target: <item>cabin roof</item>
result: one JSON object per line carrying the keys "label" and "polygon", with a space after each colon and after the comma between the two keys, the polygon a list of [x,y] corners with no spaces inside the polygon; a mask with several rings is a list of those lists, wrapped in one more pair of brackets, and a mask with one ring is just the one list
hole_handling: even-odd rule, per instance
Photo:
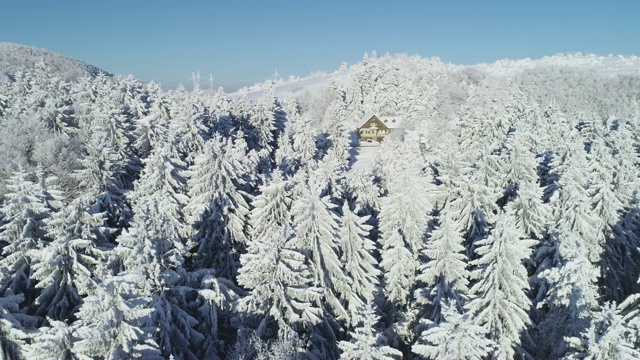
{"label": "cabin roof", "polygon": [[369,120],[374,116],[378,118],[387,128],[392,129],[402,128],[402,117],[397,115],[387,116],[380,116],[373,114],[368,114],[363,117],[359,127],[360,128]]}

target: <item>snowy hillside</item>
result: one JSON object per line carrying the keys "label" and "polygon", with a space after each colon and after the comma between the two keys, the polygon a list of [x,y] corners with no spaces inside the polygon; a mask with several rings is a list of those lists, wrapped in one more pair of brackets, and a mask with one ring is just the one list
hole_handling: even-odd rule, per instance
{"label": "snowy hillside", "polygon": [[63,79],[68,80],[76,79],[88,74],[94,76],[103,70],[78,60],[74,59],[40,48],[11,43],[5,42],[0,42],[0,71],[7,73],[11,73],[19,69],[31,69],[38,63],[42,62]]}
{"label": "snowy hillside", "polygon": [[[621,74],[640,74],[640,57],[634,56],[611,55],[605,56],[593,54],[574,53],[572,54],[558,54],[537,59],[501,60],[491,63],[484,63],[473,65],[463,65],[447,64],[450,68],[462,71],[469,70],[479,70],[487,75],[498,76],[512,76],[527,70],[548,67],[560,67],[593,71],[600,74],[611,76]],[[318,73],[305,77],[298,77],[274,82],[268,81],[244,88],[239,91],[246,94],[252,99],[258,99],[263,95],[264,89],[273,86],[273,90],[276,96],[283,98],[288,97],[299,98],[303,96],[320,94],[332,83],[348,85],[353,81],[353,73],[363,65],[359,63],[345,69],[339,70],[332,73]],[[405,59],[408,63],[413,57],[404,55],[394,55],[394,57]],[[239,92],[229,94],[233,97]]]}

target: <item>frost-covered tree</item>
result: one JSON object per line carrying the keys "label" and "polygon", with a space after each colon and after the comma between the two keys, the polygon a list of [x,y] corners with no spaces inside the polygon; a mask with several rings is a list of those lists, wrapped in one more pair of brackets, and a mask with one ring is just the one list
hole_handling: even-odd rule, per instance
{"label": "frost-covered tree", "polygon": [[315,139],[315,133],[309,118],[303,115],[299,117],[295,118],[293,125],[292,140],[293,140],[292,149],[294,153],[298,168],[312,169],[315,165],[316,146]]}
{"label": "frost-covered tree", "polygon": [[249,148],[257,150],[261,157],[269,164],[275,142],[275,133],[276,129],[275,124],[276,99],[272,89],[265,91],[263,96],[253,109],[250,119],[253,130],[248,142]]}
{"label": "frost-covered tree", "polygon": [[511,359],[519,352],[521,347],[520,338],[524,329],[531,323],[529,315],[530,301],[527,295],[529,287],[527,270],[522,262],[529,258],[536,241],[525,238],[527,236],[520,232],[515,223],[514,214],[507,212],[499,215],[494,228],[489,236],[485,239],[478,241],[476,251],[478,258],[470,263],[476,268],[472,271],[472,278],[477,281],[471,288],[471,293],[476,295],[468,305],[474,323],[487,329],[487,337],[496,343],[496,347],[492,353],[492,357],[498,359]]}
{"label": "frost-covered tree", "polygon": [[427,261],[419,266],[417,280],[425,286],[417,290],[416,298],[419,302],[428,306],[433,310],[426,314],[430,320],[437,323],[441,322],[440,305],[443,301],[451,304],[461,310],[468,293],[468,286],[470,274],[467,268],[467,258],[465,254],[464,240],[455,223],[447,217],[441,219],[440,224],[431,233],[423,252],[426,257]]}
{"label": "frost-covered tree", "polygon": [[305,263],[305,255],[292,245],[292,238],[290,213],[291,200],[288,193],[289,182],[283,180],[280,174],[276,172],[272,181],[267,185],[261,187],[261,194],[256,197],[253,203],[254,208],[251,212],[251,241],[246,254],[242,254],[238,280],[240,285],[250,290],[249,295],[241,300],[239,311],[243,325],[254,331],[257,336],[268,339],[284,332],[289,328],[293,329],[309,327],[317,323],[322,316],[322,311],[318,306],[322,294],[321,289],[313,286],[311,267]]}
{"label": "frost-covered tree", "polygon": [[31,304],[37,294],[34,288],[35,282],[32,276],[32,267],[37,261],[37,249],[43,247],[49,241],[46,237],[45,220],[51,216],[52,209],[48,207],[41,187],[30,179],[28,174],[24,170],[19,170],[8,180],[7,187],[8,192],[5,196],[5,201],[0,211],[4,216],[0,230],[0,268],[3,272],[0,276],[0,288],[3,294],[12,295],[24,294],[27,305]]}
{"label": "frost-covered tree", "polygon": [[351,134],[345,101],[346,97],[345,90],[337,84],[332,84],[332,88],[335,93],[335,97],[325,112],[324,117],[324,125],[326,129],[327,139],[330,143],[327,156],[334,158],[337,162],[339,168],[344,169],[348,167],[351,156],[350,152],[351,148]]}
{"label": "frost-covered tree", "polygon": [[161,148],[153,151],[151,155],[144,161],[145,167],[130,196],[135,214],[130,228],[124,231],[118,238],[119,245],[116,252],[126,270],[143,275],[144,283],[140,285],[147,288],[154,292],[165,286],[172,286],[181,275],[184,259],[184,240],[186,232],[182,210],[188,199],[184,194],[186,180],[183,176],[185,165],[171,155],[169,148]]}
{"label": "frost-covered tree", "polygon": [[81,161],[82,168],[76,171],[74,175],[79,181],[79,186],[85,195],[89,195],[95,198],[94,213],[104,213],[107,225],[116,228],[121,228],[128,224],[132,216],[131,210],[125,200],[124,194],[126,189],[125,179],[129,177],[121,156],[110,142],[106,130],[99,129],[94,131],[89,141],[85,147],[87,153]]}
{"label": "frost-covered tree", "polygon": [[28,335],[25,326],[33,326],[34,319],[23,313],[20,309],[20,303],[23,301],[24,295],[21,294],[17,295],[7,295],[0,297],[0,358],[5,359],[19,358],[21,354],[21,349],[25,346]]}
{"label": "frost-covered tree", "polygon": [[540,334],[544,334],[543,338],[537,341],[541,355],[554,357],[561,356],[568,350],[567,343],[562,339],[575,336],[589,328],[593,310],[597,309],[599,295],[597,289],[597,279],[601,276],[597,265],[600,260],[603,247],[602,223],[593,213],[585,186],[586,157],[582,145],[577,145],[552,162],[552,174],[557,174],[559,178],[554,184],[550,199],[554,210],[552,216],[555,223],[548,238],[537,252],[538,273],[534,281],[539,288],[537,297],[538,307],[544,305],[546,310],[538,326]]}
{"label": "frost-covered tree", "polygon": [[[200,341],[192,336],[188,339],[197,343],[197,347],[192,346],[183,353],[193,352],[198,359],[213,359],[221,357],[224,353],[226,344],[230,343],[234,340],[233,335],[234,331],[230,323],[231,316],[242,292],[231,280],[215,276],[215,269],[200,269],[187,274],[186,282],[193,291],[181,286],[176,287],[174,294],[178,300],[184,301],[185,305],[180,308],[193,310],[192,316],[198,320],[194,328],[204,338]],[[183,334],[189,334],[185,330]]]}
{"label": "frost-covered tree", "polygon": [[[191,166],[196,155],[203,152],[206,142],[209,138],[212,132],[211,125],[211,120],[212,116],[209,111],[204,105],[199,103],[195,104],[187,99],[182,100],[173,97],[169,105],[171,117],[171,121],[169,124],[169,138],[178,154],[183,159]],[[227,134],[228,130],[226,125],[219,124],[220,129],[219,132]],[[224,123],[221,119],[226,118],[221,116],[219,122]]]}
{"label": "frost-covered tree", "polygon": [[[161,93],[160,86],[152,82],[146,87],[146,93],[135,96],[135,102],[139,108],[139,114],[135,118],[135,137],[132,145],[138,157],[142,159],[147,158],[154,149],[165,146],[169,140],[169,127],[171,123],[170,105],[166,98]],[[143,102],[140,95],[145,97]]]}
{"label": "frost-covered tree", "polygon": [[346,308],[350,317],[350,324],[356,324],[360,310],[366,304],[372,301],[378,289],[380,272],[377,261],[374,256],[375,244],[369,239],[369,234],[372,227],[366,224],[370,216],[361,217],[357,215],[357,210],[353,212],[346,201],[342,208],[342,215],[339,226],[341,258],[345,273],[350,282],[349,291],[341,297],[346,300]]}
{"label": "frost-covered tree", "polygon": [[351,292],[349,279],[345,274],[339,256],[338,217],[335,211],[336,205],[332,204],[327,197],[321,197],[313,179],[303,179],[297,185],[298,194],[292,201],[293,233],[292,246],[299,249],[304,253],[311,268],[311,275],[313,279],[313,284],[322,288],[324,292],[323,301],[325,308],[322,327],[322,345],[317,345],[321,354],[325,351],[324,356],[332,356],[335,352],[335,334],[331,327],[331,322],[335,321],[348,322],[349,316],[341,300],[343,296]]}
{"label": "frost-covered tree", "polygon": [[429,190],[432,186],[428,174],[423,173],[420,168],[421,164],[414,162],[409,165],[409,159],[402,160],[405,166],[399,166],[392,174],[387,184],[388,193],[381,201],[381,208],[379,217],[382,249],[381,254],[382,258],[381,265],[385,271],[384,282],[384,289],[387,300],[399,306],[406,305],[415,285],[416,271],[419,265],[418,257],[424,246],[424,237],[433,203],[429,195]]}
{"label": "frost-covered tree", "polygon": [[570,359],[610,360],[635,359],[640,357],[640,352],[637,347],[638,339],[637,329],[633,329],[633,320],[628,316],[623,315],[622,310],[622,306],[614,306],[616,304],[606,303],[595,313],[590,327],[578,337],[574,337],[567,339],[573,349],[577,350],[566,357]]}
{"label": "frost-covered tree", "polygon": [[432,359],[440,359],[455,360],[462,359],[479,360],[487,358],[494,349],[494,342],[486,337],[487,328],[476,324],[468,312],[463,314],[459,313],[456,305],[449,305],[444,302],[440,305],[443,319],[439,324],[434,324],[421,334],[417,344],[412,345],[412,351],[417,354],[425,358]]}
{"label": "frost-covered tree", "polygon": [[219,275],[234,280],[237,271],[240,252],[244,251],[247,241],[248,220],[249,210],[248,200],[250,196],[244,191],[246,182],[243,175],[247,173],[246,165],[239,159],[245,154],[240,154],[236,144],[217,135],[207,142],[204,152],[197,156],[193,165],[186,174],[190,177],[187,184],[189,200],[185,209],[186,219],[193,233],[192,240],[195,247],[193,251],[191,268],[213,268],[217,270]]}
{"label": "frost-covered tree", "polygon": [[340,341],[339,346],[341,350],[340,359],[355,359],[359,360],[372,359],[389,360],[402,358],[402,352],[385,344],[385,340],[383,335],[377,327],[380,318],[376,313],[374,307],[371,302],[367,302],[361,309],[359,318],[361,319],[354,331],[350,332],[349,341]]}
{"label": "frost-covered tree", "polygon": [[44,360],[53,358],[58,359],[72,360],[79,358],[73,353],[74,339],[72,332],[73,328],[64,321],[58,321],[51,319],[47,319],[49,326],[40,327],[35,334],[30,335],[31,340],[29,344],[24,347],[24,355],[30,359]]}
{"label": "frost-covered tree", "polygon": [[86,196],[75,199],[47,221],[47,236],[53,240],[37,251],[37,263],[33,267],[33,279],[37,281],[36,287],[41,290],[33,306],[33,310],[36,315],[60,321],[68,319],[82,302],[82,296],[93,292],[96,286],[95,279],[95,270],[105,257],[104,253],[108,248],[101,228],[104,221],[101,214],[93,214],[89,213],[91,198]]}
{"label": "frost-covered tree", "polygon": [[322,288],[315,285],[311,266],[307,264],[305,255],[292,244],[292,239],[289,227],[285,226],[278,231],[271,233],[269,237],[253,242],[249,249],[248,253],[241,258],[243,266],[238,277],[238,282],[243,286],[251,290],[249,295],[240,301],[239,308],[242,324],[249,330],[254,331],[257,336],[267,339],[273,339],[279,334],[287,333],[288,329],[298,331],[310,331],[313,326],[323,321],[323,311],[320,304],[323,294]]}
{"label": "frost-covered tree", "polygon": [[147,300],[138,295],[135,284],[139,281],[131,281],[130,276],[119,276],[110,278],[97,287],[93,293],[87,297],[77,313],[78,320],[74,325],[74,333],[78,339],[74,345],[73,352],[79,357],[112,359],[131,358],[161,358],[156,344],[149,333],[150,329],[140,328],[140,323],[154,311],[143,307]]}

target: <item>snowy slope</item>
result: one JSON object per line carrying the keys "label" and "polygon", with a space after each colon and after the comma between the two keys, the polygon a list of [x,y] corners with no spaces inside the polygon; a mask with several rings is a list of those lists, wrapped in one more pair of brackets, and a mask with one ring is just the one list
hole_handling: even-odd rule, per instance
{"label": "snowy slope", "polygon": [[264,93],[265,89],[272,85],[274,90],[274,94],[279,98],[298,98],[306,94],[317,94],[321,92],[333,82],[346,85],[351,83],[353,71],[349,70],[337,71],[329,74],[325,73],[318,73],[302,78],[295,78],[273,82],[268,81],[251,86],[229,94],[232,98],[242,93],[246,94],[251,100],[258,100]]}
{"label": "snowy slope", "polygon": [[613,55],[603,56],[592,54],[558,54],[551,56],[546,56],[540,59],[500,60],[493,63],[486,63],[470,66],[484,71],[497,76],[503,75],[506,76],[513,75],[524,70],[534,69],[538,67],[553,66],[567,67],[584,69],[594,71],[601,74],[612,76],[618,74],[640,74],[640,58],[636,56],[631,56]]}
{"label": "snowy slope", "polygon": [[[477,69],[488,75],[497,76],[511,76],[523,71],[541,67],[553,66],[577,68],[591,70],[606,76],[612,76],[618,74],[640,74],[640,57],[636,56],[611,55],[605,56],[591,54],[574,53],[576,54],[558,54],[551,56],[546,56],[540,59],[499,60],[492,63],[484,63],[473,65],[461,65],[447,64],[453,69]],[[319,94],[333,82],[348,85],[353,79],[354,70],[359,67],[360,63],[352,66],[345,70],[328,73],[317,73],[310,76],[274,82],[259,83],[230,94],[232,98],[243,92],[251,99],[255,100],[260,98],[269,84],[273,85],[275,95],[280,98],[290,97],[297,98],[307,94],[312,95]],[[407,56],[407,61],[411,60]]]}
{"label": "snowy slope", "polygon": [[95,75],[104,71],[96,67],[75,59],[71,58],[40,48],[17,44],[6,42],[0,42],[0,71],[9,73],[21,69],[27,69],[32,68],[38,63],[42,62],[58,74],[62,78],[66,80],[72,80],[85,75]]}

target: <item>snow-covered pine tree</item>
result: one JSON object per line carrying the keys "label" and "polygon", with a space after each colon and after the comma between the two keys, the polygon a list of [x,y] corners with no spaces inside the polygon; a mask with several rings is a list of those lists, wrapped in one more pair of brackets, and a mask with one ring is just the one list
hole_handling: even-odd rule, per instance
{"label": "snow-covered pine tree", "polygon": [[184,194],[186,180],[183,175],[185,168],[184,164],[173,156],[169,147],[156,148],[144,162],[145,167],[130,196],[135,214],[130,228],[123,231],[119,238],[116,253],[125,270],[139,274],[144,282],[139,286],[147,290],[146,294],[153,294],[167,286],[171,287],[182,276],[185,251],[184,240],[187,234],[182,210],[188,199]]}
{"label": "snow-covered pine tree", "polygon": [[315,167],[316,163],[315,157],[316,153],[315,132],[312,126],[311,121],[307,116],[303,115],[302,116],[295,118],[293,125],[292,139],[293,139],[292,149],[294,153],[297,164],[297,168],[301,168],[310,171]]}
{"label": "snow-covered pine tree", "polygon": [[[208,337],[199,328],[200,322],[196,319],[197,313],[192,310],[193,298],[200,284],[188,282],[184,264],[185,247],[184,242],[187,232],[182,213],[182,209],[188,200],[184,193],[185,189],[184,164],[174,156],[168,145],[162,148],[156,148],[144,162],[145,168],[130,197],[133,203],[134,216],[131,228],[124,231],[118,239],[119,245],[116,252],[128,273],[137,274],[136,279],[142,281],[137,285],[140,292],[151,298],[146,307],[155,311],[143,322],[155,330],[153,335],[163,357],[172,356],[187,359],[198,359],[200,354],[199,348]],[[208,355],[217,354],[219,349],[215,346],[215,350]]]}
{"label": "snow-covered pine tree", "polygon": [[274,156],[276,166],[286,175],[293,175],[297,170],[296,154],[293,149],[293,136],[295,124],[300,116],[299,114],[298,105],[293,99],[288,98],[283,101],[282,106],[282,110],[286,117],[286,121],[282,123],[283,130],[277,140]]}
{"label": "snow-covered pine tree", "polygon": [[137,99],[136,103],[140,103],[141,108],[135,119],[134,140],[132,145],[137,155],[140,159],[144,159],[148,157],[154,149],[165,146],[169,138],[169,127],[172,122],[168,100],[161,94],[160,84],[152,82],[146,86],[145,102]]}
{"label": "snow-covered pine tree", "polygon": [[[82,168],[76,171],[74,175],[79,181],[79,188],[82,189],[84,195],[92,196],[96,201],[92,213],[104,213],[106,224],[116,230],[125,227],[131,219],[131,210],[125,201],[124,193],[127,187],[122,179],[128,178],[123,160],[108,138],[109,134],[103,129],[98,129],[93,131],[90,139],[85,146],[86,156],[81,160]],[[80,194],[70,194],[75,196]]]}
{"label": "snow-covered pine tree", "polygon": [[[380,196],[382,192],[381,186],[372,169],[360,169],[352,171],[346,173],[345,196],[352,199],[361,212],[363,214],[372,216],[378,212],[380,208]],[[371,220],[376,220],[375,217]]]}
{"label": "snow-covered pine tree", "polygon": [[138,294],[136,284],[140,281],[131,279],[133,275],[122,275],[108,278],[96,287],[93,293],[86,298],[76,315],[78,319],[74,324],[74,333],[78,340],[74,344],[73,351],[78,357],[111,359],[134,358],[162,359],[158,350],[157,344],[152,339],[151,330],[140,327],[141,323],[154,311],[143,307],[149,301]]}
{"label": "snow-covered pine tree", "polygon": [[23,313],[20,308],[20,304],[24,298],[24,294],[15,295],[5,295],[0,297],[0,359],[16,359],[20,358],[23,347],[27,344],[28,335],[25,326],[30,327],[36,324],[33,318]]}
{"label": "snow-covered pine tree", "polygon": [[443,217],[440,222],[431,233],[423,252],[427,261],[419,266],[417,280],[424,286],[416,291],[416,300],[431,310],[425,314],[429,320],[439,324],[442,320],[440,305],[443,302],[449,303],[461,311],[468,294],[468,286],[470,274],[467,268],[467,258],[465,254],[464,239],[458,229],[457,225],[448,217]]}
{"label": "snow-covered pine tree", "polygon": [[254,107],[250,120],[253,130],[249,137],[248,145],[250,149],[256,150],[260,159],[259,172],[264,173],[268,172],[272,167],[274,146],[276,145],[275,140],[276,131],[275,122],[276,100],[272,89],[267,89],[260,100]]}
{"label": "snow-covered pine tree", "polygon": [[534,239],[541,240],[545,234],[547,224],[550,218],[551,210],[548,205],[542,201],[543,189],[540,185],[537,171],[540,164],[534,153],[530,150],[532,139],[530,134],[516,131],[509,136],[505,145],[505,155],[503,167],[506,171],[506,193],[508,202],[506,206],[510,209],[506,212],[512,211],[516,221],[516,225],[524,235]]}
{"label": "snow-covered pine tree", "polygon": [[194,164],[187,173],[189,179],[187,183],[189,200],[185,209],[186,220],[191,227],[194,248],[190,265],[190,269],[209,268],[216,269],[218,275],[233,280],[237,274],[239,255],[243,252],[247,242],[248,221],[250,196],[242,189],[246,187],[244,176],[247,172],[244,162],[239,161],[241,154],[235,154],[234,143],[219,136],[215,136],[207,142],[204,152],[196,157]]}
{"label": "snow-covered pine tree", "polygon": [[72,333],[73,329],[66,321],[58,321],[51,319],[47,319],[48,326],[41,327],[34,333],[30,334],[30,342],[24,348],[24,355],[26,358],[39,360],[58,359],[75,359],[77,358],[73,352],[74,338]]}
{"label": "snow-covered pine tree", "polygon": [[33,267],[33,279],[37,281],[36,287],[42,289],[33,305],[32,311],[36,315],[60,321],[68,320],[82,302],[81,295],[91,294],[95,289],[96,285],[94,269],[105,261],[105,251],[109,249],[103,234],[102,226],[104,222],[102,214],[90,214],[92,200],[91,196],[84,196],[75,199],[47,221],[47,236],[52,239],[50,243],[38,249],[37,255],[37,262]]}
{"label": "snow-covered pine tree", "polygon": [[342,207],[342,215],[339,226],[340,245],[341,259],[345,274],[350,281],[349,291],[340,296],[346,301],[346,309],[350,315],[349,324],[352,326],[358,322],[359,312],[365,304],[371,303],[378,290],[380,272],[377,261],[374,256],[376,247],[369,237],[369,233],[372,227],[366,224],[370,216],[361,217],[357,215],[358,210],[352,211],[347,201]]}
{"label": "snow-covered pine tree", "polygon": [[376,314],[374,306],[371,302],[366,302],[359,312],[359,321],[353,332],[350,332],[349,341],[340,341],[339,346],[341,350],[340,359],[361,360],[376,359],[385,360],[402,359],[402,353],[398,350],[386,345],[384,337],[381,332],[377,327],[380,317]]}
{"label": "snow-covered pine tree", "polygon": [[381,265],[385,272],[384,281],[384,289],[387,300],[400,307],[405,306],[409,300],[409,295],[414,291],[416,271],[419,265],[418,257],[424,246],[424,236],[434,203],[429,195],[429,190],[433,187],[428,175],[421,170],[422,164],[409,158],[409,154],[400,155],[396,164],[397,168],[388,170],[387,188],[388,194],[381,199],[381,208],[379,217],[382,249],[381,254],[382,258]]}
{"label": "snow-covered pine tree", "polygon": [[304,176],[298,181],[297,188],[297,197],[293,198],[291,213],[293,218],[293,238],[290,246],[301,249],[310,265],[314,285],[323,289],[324,316],[321,323],[317,327],[318,332],[311,335],[313,343],[318,349],[318,356],[336,357],[336,334],[332,327],[335,320],[343,323],[348,321],[349,316],[341,300],[344,295],[351,292],[349,279],[345,274],[339,256],[338,217],[335,211],[336,205],[332,204],[327,197],[321,197],[314,179]]}
{"label": "snow-covered pine tree", "polygon": [[633,312],[629,313],[625,316],[623,313],[623,304],[617,306],[611,303],[605,303],[600,309],[594,313],[594,317],[589,328],[582,333],[579,337],[573,337],[566,340],[575,351],[567,355],[567,359],[613,360],[632,359],[640,358],[640,351],[637,346],[639,337],[637,328],[634,329],[634,321],[629,315],[633,316]]}
{"label": "snow-covered pine tree", "polygon": [[536,340],[539,350],[538,356],[547,357],[560,357],[569,350],[565,338],[574,337],[589,328],[593,311],[597,310],[599,297],[597,283],[600,273],[598,266],[603,248],[602,222],[592,211],[589,197],[585,188],[587,161],[582,143],[574,144],[568,143],[569,150],[557,157],[552,163],[552,174],[557,174],[558,180],[552,185],[554,189],[550,197],[553,208],[553,221],[556,225],[552,229],[549,237],[538,250],[536,257],[538,268],[534,283],[539,288],[536,300],[538,308],[544,306],[545,311],[539,323],[539,333],[542,337]]}
{"label": "snow-covered pine tree", "polygon": [[479,360],[487,358],[494,349],[494,342],[486,337],[487,329],[476,324],[468,311],[463,314],[458,312],[456,305],[450,305],[443,301],[440,305],[442,316],[442,321],[438,324],[432,324],[427,330],[423,331],[417,343],[412,346],[412,351],[420,356],[429,359],[462,360]]}
{"label": "snow-covered pine tree", "polygon": [[0,277],[0,292],[10,297],[15,295],[24,294],[25,306],[29,306],[34,300],[37,294],[32,276],[32,267],[37,261],[36,253],[38,248],[44,247],[48,242],[46,238],[45,220],[51,216],[51,211],[42,195],[41,188],[29,178],[28,174],[23,170],[18,170],[7,180],[7,191],[4,203],[0,210],[3,215],[2,225],[0,229],[0,267],[2,271]]}
{"label": "snow-covered pine tree", "polygon": [[536,241],[527,238],[516,225],[515,213],[507,212],[498,215],[494,228],[489,236],[485,239],[478,241],[476,251],[478,258],[470,263],[475,267],[472,272],[472,279],[477,280],[470,290],[474,297],[468,305],[474,323],[487,329],[487,337],[496,343],[496,347],[492,352],[492,358],[499,359],[513,359],[516,354],[521,353],[521,343],[520,339],[523,331],[531,321],[529,315],[530,301],[527,294],[529,287],[527,270],[522,262],[529,258]]}
{"label": "snow-covered pine tree", "polygon": [[[187,99],[180,100],[172,97],[168,99],[171,118],[169,125],[169,140],[172,141],[173,147],[178,154],[189,166],[193,165],[194,158],[199,154],[203,152],[206,142],[214,131],[211,127],[211,123],[212,117],[209,109],[200,104],[193,103],[193,100]],[[221,116],[217,124],[220,129],[215,130],[226,135],[230,130],[223,119],[227,118]]]}
{"label": "snow-covered pine tree", "polygon": [[334,83],[331,90],[335,93],[335,97],[325,112],[324,117],[324,125],[327,134],[327,138],[330,143],[328,153],[325,157],[331,157],[336,159],[339,168],[343,170],[348,168],[351,155],[349,152],[351,148],[351,132],[349,128],[349,120],[347,116],[346,103],[345,105],[346,97],[344,88]]}
{"label": "snow-covered pine tree", "polygon": [[248,252],[241,258],[243,266],[238,277],[239,284],[250,290],[249,294],[239,302],[238,310],[242,327],[240,337],[247,336],[251,333],[268,340],[281,336],[289,331],[304,333],[311,333],[314,326],[322,322],[324,315],[321,303],[323,296],[323,289],[315,285],[311,266],[307,263],[306,256],[292,244],[291,229],[286,226],[276,227],[277,231],[271,232],[267,238],[257,239],[252,242]]}
{"label": "snow-covered pine tree", "polygon": [[[177,304],[183,304],[179,308],[192,310],[188,312],[197,320],[194,329],[205,338],[201,340],[194,338],[193,333],[189,340],[197,343],[197,347],[192,346],[188,350],[194,353],[197,359],[215,359],[222,358],[229,344],[235,341],[235,327],[231,327],[231,318],[239,299],[239,294],[244,293],[231,280],[216,276],[216,269],[199,269],[192,272],[187,273],[186,286],[177,286],[172,291],[173,301]],[[182,334],[188,334],[186,330]]]}
{"label": "snow-covered pine tree", "polygon": [[[250,215],[251,223],[250,243],[246,253],[241,256],[241,267],[239,271],[238,281],[240,285],[250,290],[248,296],[242,299],[239,304],[240,321],[245,330],[250,330],[263,339],[272,339],[278,334],[283,334],[288,328],[299,330],[310,327],[319,321],[322,316],[322,310],[318,308],[319,300],[322,295],[321,289],[314,287],[310,268],[305,262],[305,255],[292,246],[291,219],[290,210],[291,202],[287,187],[291,185],[282,178],[281,172],[275,171],[272,181],[261,187],[260,194],[253,200],[253,208]],[[249,336],[245,333],[239,336]]]}

